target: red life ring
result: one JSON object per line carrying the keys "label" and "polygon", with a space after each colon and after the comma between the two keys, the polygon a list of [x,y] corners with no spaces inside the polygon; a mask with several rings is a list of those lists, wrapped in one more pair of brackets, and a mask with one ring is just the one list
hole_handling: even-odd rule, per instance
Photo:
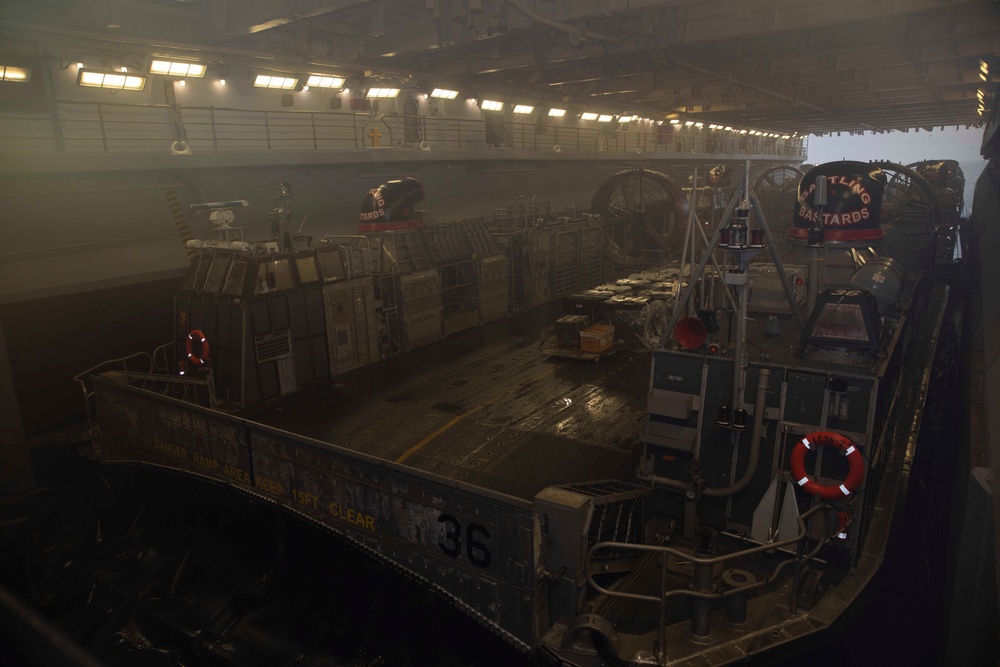
{"label": "red life ring", "polygon": [[[191,362],[197,366],[201,366],[205,364],[210,356],[209,345],[207,339],[202,331],[197,329],[192,331],[187,335],[186,346],[186,351],[187,357]],[[192,350],[192,344],[197,339],[201,344],[202,348],[200,356],[195,356]]]}
{"label": "red life ring", "polygon": [[[808,434],[797,442],[791,454],[791,471],[795,482],[811,495],[826,500],[831,500],[845,498],[860,487],[864,472],[864,463],[862,455],[851,439],[843,435],[831,432],[820,431]],[[849,473],[840,485],[835,486],[818,484],[806,474],[804,462],[806,453],[816,445],[828,445],[836,447],[846,455],[849,465]]]}

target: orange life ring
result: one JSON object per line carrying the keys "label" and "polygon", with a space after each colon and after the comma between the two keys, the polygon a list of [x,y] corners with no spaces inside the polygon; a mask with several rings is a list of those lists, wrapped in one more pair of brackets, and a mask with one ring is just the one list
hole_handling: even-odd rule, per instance
{"label": "orange life ring", "polygon": [[[795,482],[811,495],[826,500],[831,500],[845,498],[860,487],[864,472],[864,462],[861,453],[850,438],[833,432],[820,431],[808,434],[797,442],[791,454],[791,471]],[[828,445],[836,447],[846,455],[849,465],[849,472],[841,484],[836,486],[818,484],[806,474],[804,462],[806,453],[815,445]]]}
{"label": "orange life ring", "polygon": [[[201,366],[205,364],[210,356],[209,345],[207,339],[202,331],[195,329],[188,334],[186,342],[186,351],[187,357],[191,362],[197,366]],[[200,356],[196,356],[192,350],[192,345],[195,340],[199,341],[202,347]]]}

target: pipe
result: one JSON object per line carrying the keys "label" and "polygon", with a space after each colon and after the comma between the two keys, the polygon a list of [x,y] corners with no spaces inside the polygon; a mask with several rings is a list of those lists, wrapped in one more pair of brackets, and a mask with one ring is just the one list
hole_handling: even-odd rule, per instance
{"label": "pipe", "polygon": [[[842,115],[811,103],[758,86],[735,79],[730,76],[723,75],[682,61],[672,54],[667,54],[666,63],[674,66],[717,79],[721,80],[780,99],[792,102],[797,105],[818,111],[832,117],[841,117]],[[851,121],[869,130],[876,130],[880,128],[852,118]]]}
{"label": "pipe", "polygon": [[[678,293],[683,282],[683,274],[684,266],[687,260],[689,248],[691,249],[691,264],[694,264],[694,253],[692,240],[694,221],[696,214],[695,210],[697,185],[698,181],[698,168],[696,164],[693,171],[691,196],[688,202],[689,211],[688,222],[685,232],[680,268],[680,278],[675,284],[674,291],[675,295]],[[694,275],[689,273],[689,282],[695,279]]]}
{"label": "pipe", "polygon": [[751,440],[750,459],[747,469],[739,480],[731,486],[717,489],[710,488],[705,490],[704,495],[712,497],[722,497],[734,495],[745,488],[749,483],[756,472],[760,456],[760,441],[762,436],[764,415],[766,407],[766,396],[769,386],[770,369],[760,368],[758,372],[758,379],[756,399],[754,411],[754,420],[751,432]]}
{"label": "pipe", "polygon": [[[119,34],[103,33],[85,29],[67,28],[16,21],[0,20],[0,32],[10,32],[13,38],[27,40],[32,35],[49,38],[56,37],[66,40],[78,40],[81,44],[72,44],[64,40],[59,46],[91,48],[86,42],[93,42],[98,45],[112,45],[117,47],[142,48],[144,53],[153,53],[171,51],[181,55],[194,55],[209,59],[214,54],[240,59],[244,62],[259,64],[266,63],[274,67],[275,63],[288,62],[290,58],[244,49],[158,38],[152,39]],[[307,66],[324,64],[303,59],[296,64]]]}
{"label": "pipe", "polygon": [[564,33],[575,36],[579,39],[594,39],[609,42],[618,42],[635,33],[631,32],[616,37],[588,31],[550,18],[539,14],[525,5],[519,0],[503,0],[506,4],[530,20]]}
{"label": "pipe", "polygon": [[[739,480],[731,486],[719,488],[708,488],[703,492],[703,496],[714,497],[725,497],[733,495],[743,490],[749,483],[755,474],[759,463],[760,453],[760,442],[763,431],[763,423],[766,406],[766,396],[769,386],[770,369],[760,368],[758,372],[758,380],[753,425],[751,433],[751,439],[750,459],[747,469]],[[690,490],[690,484],[686,482],[653,474],[651,475],[638,475],[639,479],[652,482],[654,486],[666,489],[686,492]]]}

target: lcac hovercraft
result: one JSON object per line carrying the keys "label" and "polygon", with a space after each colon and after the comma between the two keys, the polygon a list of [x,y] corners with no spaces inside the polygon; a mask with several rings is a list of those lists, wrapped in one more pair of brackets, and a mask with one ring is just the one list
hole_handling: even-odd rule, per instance
{"label": "lcac hovercraft", "polygon": [[[571,664],[727,664],[828,628],[858,597],[883,561],[895,502],[907,492],[904,464],[912,454],[947,291],[932,281],[938,207],[934,191],[916,173],[900,165],[844,161],[814,167],[800,180],[794,217],[784,239],[773,238],[759,201],[748,189],[736,191],[652,356],[638,480],[647,485],[650,519],[640,540],[608,539],[587,524],[582,496],[546,490],[541,496],[548,545],[582,525],[591,531],[556,561],[547,549],[546,571],[565,573],[549,593],[549,608],[578,611],[569,623],[554,625],[542,640],[546,650]],[[711,257],[721,263],[721,273],[709,274],[726,296],[714,299],[725,306],[707,312],[694,303]],[[910,187],[911,197],[885,202],[886,183],[903,179]],[[758,281],[774,287],[785,303],[753,297]]]}
{"label": "lcac hovercraft", "polygon": [[[794,221],[783,241],[773,237],[762,208],[747,186],[735,189],[716,226],[692,222],[692,235],[705,231],[704,247],[654,352],[623,351],[598,364],[538,360],[537,340],[509,334],[463,355],[456,345],[414,347],[420,330],[442,336],[437,269],[423,266],[381,282],[401,286],[402,309],[375,297],[375,281],[354,284],[343,300],[330,292],[371,276],[342,270],[327,284],[325,259],[346,270],[355,250],[371,249],[371,263],[418,258],[420,235],[436,232],[427,257],[446,248],[449,230],[405,229],[368,232],[355,245],[265,251],[239,283],[249,319],[226,318],[211,297],[183,297],[229,327],[209,327],[189,317],[177,337],[205,333],[218,371],[218,357],[234,341],[257,350],[246,322],[267,324],[266,341],[298,320],[311,338],[278,350],[266,363],[296,364],[341,343],[340,323],[353,333],[374,306],[400,314],[411,353],[392,378],[366,365],[375,381],[364,387],[345,381],[269,385],[276,397],[235,410],[161,390],[151,378],[112,372],[92,378],[97,405],[94,451],[102,461],[129,461],[205,477],[303,516],[435,590],[511,644],[555,665],[724,664],[804,638],[834,623],[866,587],[883,558],[896,501],[905,491],[904,465],[914,444],[947,290],[932,281],[935,193],[913,173],[913,199],[887,205],[883,191],[901,165],[846,162],[819,166],[801,178]],[[263,265],[280,260],[290,252],[288,276],[313,276],[300,299]],[[535,220],[531,233],[551,234],[555,249],[568,233],[590,232],[593,220],[545,225]],[[204,361],[209,350],[192,337],[191,355]],[[764,281],[783,299],[756,298]],[[466,264],[494,257],[478,251]],[[211,280],[215,269],[193,274]],[[227,246],[230,255],[251,251]]]}

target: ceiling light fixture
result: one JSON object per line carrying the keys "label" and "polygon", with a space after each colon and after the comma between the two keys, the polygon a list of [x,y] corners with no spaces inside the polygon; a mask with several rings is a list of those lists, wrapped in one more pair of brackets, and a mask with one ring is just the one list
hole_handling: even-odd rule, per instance
{"label": "ceiling light fixture", "polygon": [[602,114],[598,116],[598,122],[610,122],[614,118],[612,115],[608,114]]}
{"label": "ceiling light fixture", "polygon": [[593,120],[597,120],[598,114],[591,112],[585,112],[581,114],[581,120],[588,121]]}
{"label": "ceiling light fixture", "polygon": [[514,105],[513,113],[518,114],[529,114],[534,111],[534,107],[530,105],[519,105]]}
{"label": "ceiling light fixture", "polygon": [[274,76],[261,74],[256,76],[253,86],[262,88],[287,90],[294,89],[298,84],[298,78],[292,77]]}
{"label": "ceiling light fixture", "polygon": [[480,105],[482,110],[489,111],[500,111],[503,107],[503,103],[499,101],[489,100],[484,99]]}
{"label": "ceiling light fixture", "polygon": [[306,85],[309,87],[323,88],[330,89],[334,88],[338,89],[342,88],[345,82],[345,78],[319,74],[310,74]]}
{"label": "ceiling light fixture", "polygon": [[560,118],[566,116],[566,109],[552,108],[548,112],[548,117],[558,117]]}
{"label": "ceiling light fixture", "polygon": [[157,60],[153,60],[150,65],[149,72],[153,74],[190,77],[199,78],[204,76],[206,72],[206,68],[205,64],[195,63],[180,62]]}
{"label": "ceiling light fixture", "polygon": [[146,76],[131,75],[114,72],[104,72],[92,70],[82,69],[78,73],[78,85],[84,87],[108,88],[106,89],[140,91],[144,89],[146,81]]}
{"label": "ceiling light fixture", "polygon": [[0,81],[21,82],[28,82],[30,79],[31,68],[19,67],[0,65]]}
{"label": "ceiling light fixture", "polygon": [[365,97],[372,98],[396,98],[401,90],[398,88],[387,88],[375,87],[368,90]]}
{"label": "ceiling light fixture", "polygon": [[458,91],[445,89],[436,88],[430,93],[430,97],[445,99],[456,99],[459,93]]}

